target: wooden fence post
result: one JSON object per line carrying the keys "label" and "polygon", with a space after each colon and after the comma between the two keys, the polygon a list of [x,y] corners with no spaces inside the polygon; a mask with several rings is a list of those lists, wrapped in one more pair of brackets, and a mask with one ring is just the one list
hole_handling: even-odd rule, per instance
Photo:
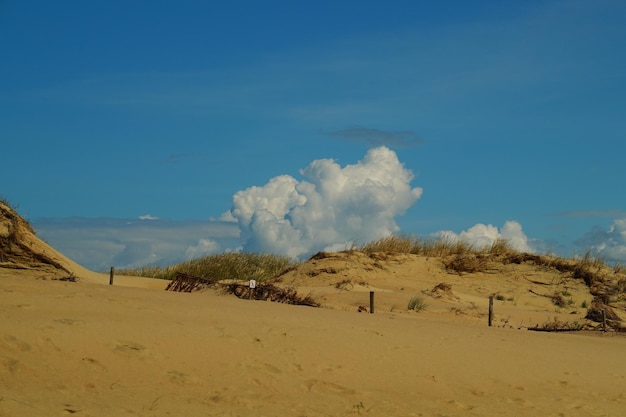
{"label": "wooden fence post", "polygon": [[489,309],[488,324],[491,328],[492,324],[493,314],[493,295],[489,296]]}
{"label": "wooden fence post", "polygon": [[374,314],[374,291],[370,291],[370,314]]}
{"label": "wooden fence post", "polygon": [[111,267],[110,270],[110,272],[109,285],[113,285],[114,277],[114,267]]}

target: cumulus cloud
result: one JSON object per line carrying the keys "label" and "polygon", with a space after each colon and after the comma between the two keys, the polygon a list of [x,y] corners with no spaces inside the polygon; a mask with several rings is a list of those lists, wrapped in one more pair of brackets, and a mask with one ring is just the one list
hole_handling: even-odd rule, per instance
{"label": "cumulus cloud", "polygon": [[385,147],[379,147],[369,150],[364,158],[356,164],[343,167],[331,159],[323,159],[314,161],[300,172],[304,179],[298,180],[288,175],[277,176],[262,186],[254,186],[236,193],[233,197],[232,209],[223,215],[223,219],[235,219],[241,231],[243,250],[254,252],[270,252],[298,258],[320,250],[329,250],[348,247],[354,242],[366,242],[400,231],[394,219],[404,213],[422,196],[422,188],[412,188],[410,183],[415,176],[401,164],[395,152]]}
{"label": "cumulus cloud", "polygon": [[404,147],[419,145],[422,141],[415,132],[409,131],[385,131],[377,129],[361,127],[352,128],[329,132],[326,134],[329,136],[343,139],[355,142],[361,142],[366,144],[371,147],[377,146]]}
{"label": "cumulus cloud", "polygon": [[529,243],[528,237],[525,234],[520,223],[516,221],[508,221],[499,229],[492,225],[477,224],[458,234],[451,231],[442,231],[435,234],[436,237],[445,239],[453,242],[462,241],[467,243],[478,249],[491,246],[495,242],[500,239],[506,240],[512,248],[522,252],[534,252]]}
{"label": "cumulus cloud", "polygon": [[340,250],[359,242],[367,242],[400,231],[394,219],[401,215],[421,197],[422,189],[410,187],[414,175],[401,164],[395,152],[385,147],[369,150],[362,160],[353,165],[341,166],[332,159],[316,160],[300,171],[303,179],[299,180],[289,175],[277,176],[264,185],[251,187],[236,193],[232,200],[232,208],[217,219],[202,221],[171,221],[149,214],[140,215],[138,219],[90,219],[86,218],[38,219],[33,224],[39,235],[63,253],[91,270],[106,271],[111,266],[125,268],[149,265],[166,265],[216,253],[244,251],[270,253],[299,257],[321,250]]}

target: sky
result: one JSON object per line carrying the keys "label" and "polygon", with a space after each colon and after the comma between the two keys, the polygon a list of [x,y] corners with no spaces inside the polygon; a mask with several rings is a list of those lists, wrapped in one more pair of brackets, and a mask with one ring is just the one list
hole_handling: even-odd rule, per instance
{"label": "sky", "polygon": [[393,234],[433,238],[461,239],[485,246],[502,237],[521,250],[570,257],[590,252],[612,263],[626,263],[626,23],[626,3],[620,0],[514,1],[236,1],[87,1],[0,0],[0,196],[16,207],[46,242],[91,270],[165,264],[223,252],[265,252],[303,259],[320,250],[341,250]]}

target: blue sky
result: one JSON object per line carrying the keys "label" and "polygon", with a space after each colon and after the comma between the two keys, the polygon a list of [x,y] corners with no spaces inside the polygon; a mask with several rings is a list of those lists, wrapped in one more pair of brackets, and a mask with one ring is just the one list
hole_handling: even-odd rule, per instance
{"label": "blue sky", "polygon": [[608,260],[626,262],[626,196],[623,191],[626,148],[626,5],[621,1],[460,1],[226,2],[159,1],[57,2],[0,0],[0,144],[2,184],[0,194],[30,220],[42,238],[91,269],[170,262],[222,251],[272,251],[301,256],[320,249],[339,248],[392,232],[428,236],[442,235],[480,240],[504,236],[531,250],[569,256],[592,249]]}

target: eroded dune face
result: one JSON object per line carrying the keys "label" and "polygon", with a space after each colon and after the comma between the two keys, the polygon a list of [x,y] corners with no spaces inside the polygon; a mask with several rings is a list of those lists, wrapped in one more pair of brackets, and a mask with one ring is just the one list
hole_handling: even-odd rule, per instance
{"label": "eroded dune face", "polygon": [[55,277],[72,276],[84,271],[84,269],[60,253],[36,236],[35,232],[27,221],[5,202],[0,201],[0,268],[7,269],[36,271],[45,276]]}

